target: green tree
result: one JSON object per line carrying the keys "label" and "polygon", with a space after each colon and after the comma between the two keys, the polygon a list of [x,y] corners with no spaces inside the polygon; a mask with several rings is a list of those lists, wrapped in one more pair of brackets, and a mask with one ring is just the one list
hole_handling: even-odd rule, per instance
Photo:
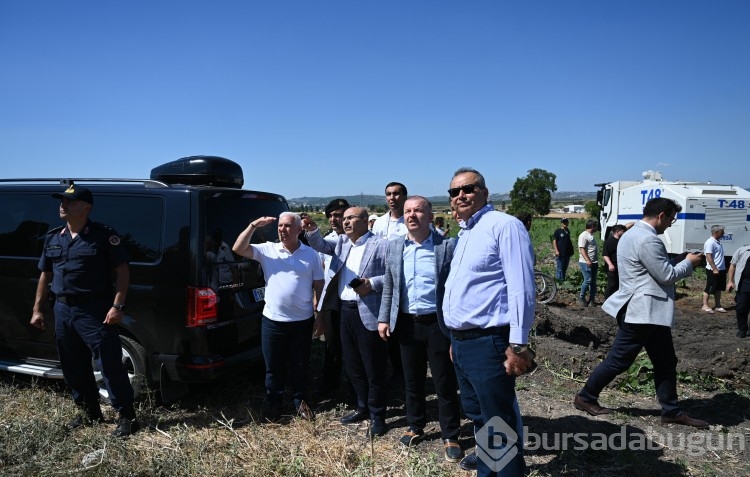
{"label": "green tree", "polygon": [[590,218],[599,219],[601,209],[596,201],[589,201],[585,203],[584,208],[585,211]]}
{"label": "green tree", "polygon": [[515,215],[521,212],[528,212],[534,215],[543,216],[549,214],[552,196],[552,193],[558,189],[555,182],[556,175],[545,170],[536,168],[528,171],[528,176],[517,179],[510,194],[511,203],[508,209],[508,213]]}

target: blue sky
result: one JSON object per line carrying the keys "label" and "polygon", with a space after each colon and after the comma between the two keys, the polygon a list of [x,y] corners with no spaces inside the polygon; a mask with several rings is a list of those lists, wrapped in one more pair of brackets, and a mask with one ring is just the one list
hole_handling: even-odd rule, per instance
{"label": "blue sky", "polygon": [[444,195],[456,167],[470,166],[482,171],[492,194],[505,192],[532,167],[556,173],[558,190],[593,191],[595,182],[639,179],[645,169],[661,170],[665,178],[750,186],[750,1],[692,1],[536,1],[464,0],[152,1],[0,0],[0,153],[3,177],[147,177],[154,166],[189,155],[207,154],[227,157],[243,165],[246,188],[273,191],[291,197],[381,193],[389,180],[405,182],[411,194]]}

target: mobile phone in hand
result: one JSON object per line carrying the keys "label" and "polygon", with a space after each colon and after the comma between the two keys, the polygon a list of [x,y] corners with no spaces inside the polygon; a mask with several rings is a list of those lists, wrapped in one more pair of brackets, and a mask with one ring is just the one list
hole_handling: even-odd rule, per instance
{"label": "mobile phone in hand", "polygon": [[348,283],[348,286],[354,289],[360,286],[364,283],[364,279],[358,277],[353,279]]}

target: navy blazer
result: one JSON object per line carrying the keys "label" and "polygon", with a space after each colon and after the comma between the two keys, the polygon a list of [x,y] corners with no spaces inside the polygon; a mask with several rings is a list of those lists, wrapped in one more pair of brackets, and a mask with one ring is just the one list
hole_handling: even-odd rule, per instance
{"label": "navy blazer", "polygon": [[[396,326],[401,298],[400,294],[403,281],[403,255],[406,237],[399,237],[389,242],[383,286],[382,300],[378,322],[383,323],[389,323],[390,332],[393,332]],[[445,337],[450,337],[449,332],[444,322],[442,310],[442,303],[445,292],[445,285],[450,269],[450,263],[452,259],[455,243],[455,239],[447,239],[434,231],[431,231],[434,246],[436,287],[436,310],[439,326]]]}
{"label": "navy blazer", "polygon": [[[383,275],[385,271],[385,260],[388,244],[387,240],[367,232],[371,235],[367,239],[364,252],[358,272],[358,277],[369,278],[372,291],[364,296],[358,296],[358,308],[363,325],[370,331],[377,331],[377,321],[381,303],[381,297],[383,286]],[[338,290],[338,282],[347,260],[352,244],[347,235],[341,234],[334,240],[326,240],[321,235],[319,229],[306,234],[310,246],[317,251],[333,256],[325,278],[324,290],[320,298],[319,310],[339,310],[341,306]]]}

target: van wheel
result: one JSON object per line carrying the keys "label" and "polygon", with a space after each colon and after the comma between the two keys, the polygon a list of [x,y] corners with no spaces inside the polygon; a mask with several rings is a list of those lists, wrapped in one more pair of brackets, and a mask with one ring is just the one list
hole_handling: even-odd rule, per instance
{"label": "van wheel", "polygon": [[[125,336],[120,336],[122,351],[122,363],[127,371],[128,377],[134,392],[136,399],[146,385],[146,353],[144,348],[134,340]],[[94,370],[94,375],[101,398],[105,401],[109,403],[109,394],[99,365],[95,360],[93,364]]]}

